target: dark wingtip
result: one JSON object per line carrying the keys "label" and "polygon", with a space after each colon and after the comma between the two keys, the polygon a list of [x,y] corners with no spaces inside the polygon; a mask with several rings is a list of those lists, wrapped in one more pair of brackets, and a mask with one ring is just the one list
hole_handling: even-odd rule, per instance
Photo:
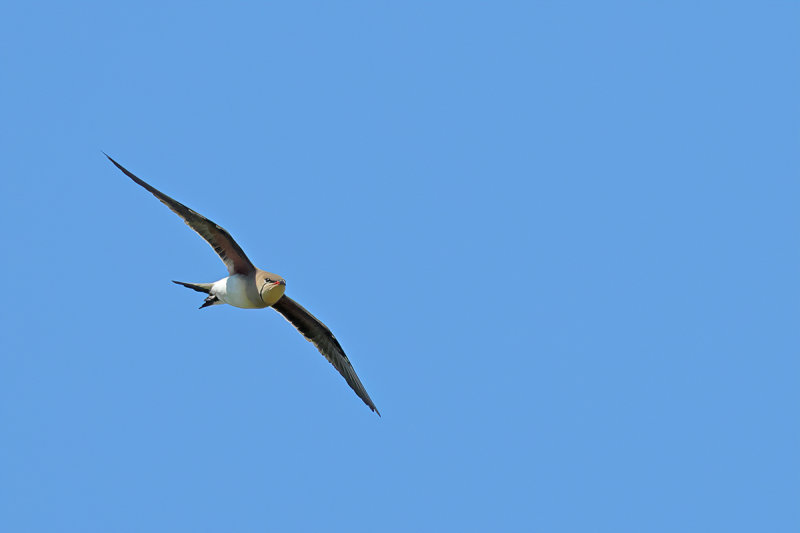
{"label": "dark wingtip", "polygon": [[106,153],[103,151],[101,151],[108,159],[110,161],[118,168],[127,174],[127,171],[117,162],[110,156]]}

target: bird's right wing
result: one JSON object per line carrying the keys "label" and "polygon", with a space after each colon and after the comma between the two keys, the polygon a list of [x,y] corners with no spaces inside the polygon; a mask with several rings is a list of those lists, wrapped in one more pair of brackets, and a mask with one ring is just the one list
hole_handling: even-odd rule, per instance
{"label": "bird's right wing", "polygon": [[306,339],[314,344],[321,353],[336,369],[344,378],[348,384],[363,401],[369,407],[380,416],[379,412],[367,393],[340,344],[328,328],[308,311],[295,301],[284,295],[272,307],[287,319]]}
{"label": "bird's right wing", "polygon": [[147,190],[179,216],[196,232],[209,243],[225,264],[231,275],[236,273],[247,274],[252,272],[255,268],[240,247],[226,230],[205,217],[158,190],[142,180],[129,171],[109,156],[105,154],[112,163],[136,183]]}

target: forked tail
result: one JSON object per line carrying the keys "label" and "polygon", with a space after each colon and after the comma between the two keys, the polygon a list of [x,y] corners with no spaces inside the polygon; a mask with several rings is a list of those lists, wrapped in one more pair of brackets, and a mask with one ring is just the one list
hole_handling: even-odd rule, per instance
{"label": "forked tail", "polygon": [[217,304],[222,303],[217,297],[209,294],[212,287],[214,283],[200,283],[196,284],[177,281],[173,280],[173,283],[175,283],[199,292],[205,293],[209,295],[204,302],[200,307],[200,309],[213,305]]}

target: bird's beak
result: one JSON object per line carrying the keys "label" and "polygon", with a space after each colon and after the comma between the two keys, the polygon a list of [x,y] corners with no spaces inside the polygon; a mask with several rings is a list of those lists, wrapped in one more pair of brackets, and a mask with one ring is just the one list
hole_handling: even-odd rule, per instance
{"label": "bird's beak", "polygon": [[275,283],[278,285],[282,285],[285,286],[286,284],[285,280],[281,280]]}

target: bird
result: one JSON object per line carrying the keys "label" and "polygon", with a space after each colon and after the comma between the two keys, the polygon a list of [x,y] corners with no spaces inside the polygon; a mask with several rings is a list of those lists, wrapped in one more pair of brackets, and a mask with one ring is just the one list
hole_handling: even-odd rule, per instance
{"label": "bird", "polygon": [[199,309],[224,304],[247,309],[261,309],[270,307],[279,313],[316,347],[341,375],[356,394],[379,417],[380,413],[371,399],[340,344],[328,327],[298,303],[285,294],[286,282],[283,277],[260,269],[254,266],[239,245],[224,228],[160,191],[132,173],[107,154],[102,152],[110,161],[129,178],[148,191],[176,214],[211,246],[227,267],[229,276],[211,283],[191,283],[172,280],[174,283],[208,295]]}

